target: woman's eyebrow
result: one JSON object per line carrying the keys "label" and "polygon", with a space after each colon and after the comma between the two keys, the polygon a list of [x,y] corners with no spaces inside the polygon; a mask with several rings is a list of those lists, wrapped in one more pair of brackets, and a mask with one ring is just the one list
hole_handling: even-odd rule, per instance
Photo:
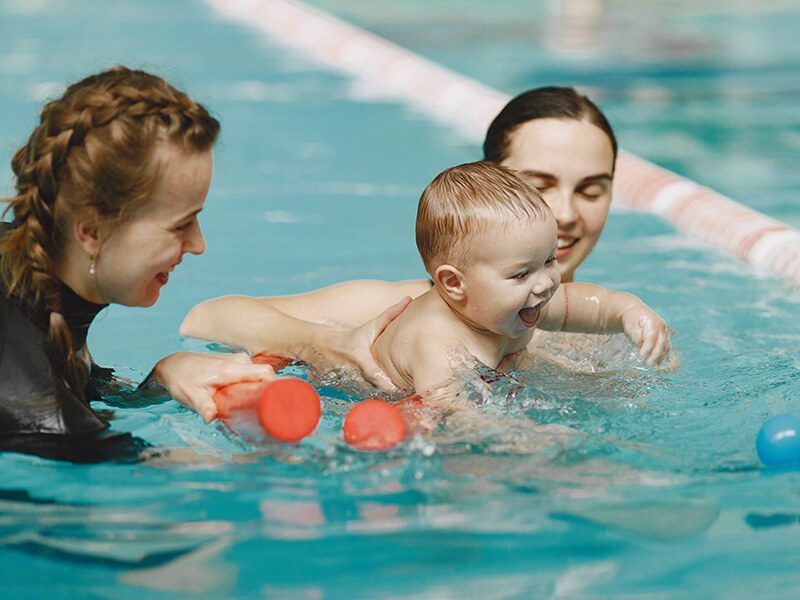
{"label": "woman's eyebrow", "polygon": [[582,184],[591,183],[612,182],[612,178],[610,174],[604,173],[589,176],[582,179],[581,182]]}
{"label": "woman's eyebrow", "polygon": [[192,218],[200,213],[203,209],[199,208],[184,215],[174,220],[174,223],[177,224]]}
{"label": "woman's eyebrow", "polygon": [[551,179],[557,179],[557,177],[550,173],[535,170],[531,169],[520,170],[519,172],[525,175]]}

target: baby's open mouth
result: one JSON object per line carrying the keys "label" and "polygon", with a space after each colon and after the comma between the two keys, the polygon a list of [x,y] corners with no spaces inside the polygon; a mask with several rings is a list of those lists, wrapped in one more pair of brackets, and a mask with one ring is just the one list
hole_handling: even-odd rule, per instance
{"label": "baby's open mouth", "polygon": [[539,321],[542,303],[533,307],[525,307],[519,311],[519,315],[520,319],[525,326],[529,328],[534,327]]}

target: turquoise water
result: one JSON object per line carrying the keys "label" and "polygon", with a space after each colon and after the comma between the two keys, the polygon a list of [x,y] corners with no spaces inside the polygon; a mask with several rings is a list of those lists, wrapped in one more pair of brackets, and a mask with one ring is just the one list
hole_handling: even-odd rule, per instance
{"label": "turquoise water", "polygon": [[[338,437],[341,421],[357,389],[323,385],[327,413],[318,433],[297,448],[267,445],[251,424],[237,423],[239,435],[165,401],[116,410],[115,427],[134,432],[159,447],[181,450],[187,462],[78,466],[10,454],[0,455],[5,481],[0,499],[0,587],[8,597],[97,598],[231,597],[346,598],[689,598],[797,595],[800,474],[762,470],[753,449],[756,432],[767,416],[800,409],[798,297],[795,291],[646,215],[617,211],[580,278],[636,293],[661,312],[674,328],[683,368],[674,374],[642,371],[621,340],[597,341],[593,362],[610,362],[613,371],[580,374],[545,366],[518,375],[525,389],[507,397],[511,386],[500,384],[489,394],[473,391],[485,420],[449,423],[433,435],[386,454],[366,455],[349,450]],[[0,138],[7,161],[35,122],[38,104],[68,81],[117,61],[165,73],[211,106],[224,123],[213,188],[201,219],[209,247],[204,257],[188,257],[172,277],[157,306],[146,311],[113,306],[96,321],[89,343],[96,360],[138,380],[164,353],[206,346],[175,334],[185,312],[200,299],[223,293],[286,294],[353,277],[409,278],[422,275],[412,236],[416,199],[429,178],[446,166],[476,158],[479,150],[397,104],[353,102],[347,81],[264,41],[247,29],[217,21],[203,3],[0,2]],[[798,58],[785,33],[800,25],[800,11],[774,1],[761,16],[741,7],[722,13],[713,3],[636,11],[624,3],[609,3],[602,44],[591,57],[564,54],[537,41],[539,3],[497,2],[490,13],[468,3],[457,19],[449,1],[432,10],[417,2],[394,7],[330,1],[320,5],[508,93],[549,82],[591,85],[617,128],[622,146],[796,224],[797,87]],[[680,42],[652,44],[655,30]],[[580,433],[563,437],[552,427],[569,426]]]}

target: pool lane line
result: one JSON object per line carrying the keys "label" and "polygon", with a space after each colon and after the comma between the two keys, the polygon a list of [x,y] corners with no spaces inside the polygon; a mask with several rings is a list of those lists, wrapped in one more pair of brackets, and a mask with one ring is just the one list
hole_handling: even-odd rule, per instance
{"label": "pool lane line", "polygon": [[[353,78],[358,91],[407,104],[436,122],[450,126],[470,141],[481,143],[490,122],[509,100],[509,96],[451,70],[325,12],[298,1],[284,0],[206,0],[221,16],[257,29],[274,43],[301,51],[323,65]],[[800,286],[800,231],[717,192],[623,150],[619,154],[614,181],[614,197],[626,207],[658,215],[682,231],[725,250],[760,270],[771,272]]]}

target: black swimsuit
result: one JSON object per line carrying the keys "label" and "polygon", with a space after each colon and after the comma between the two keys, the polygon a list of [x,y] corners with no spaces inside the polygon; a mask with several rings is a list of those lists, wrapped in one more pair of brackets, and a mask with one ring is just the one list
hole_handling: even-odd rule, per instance
{"label": "black swimsuit", "polygon": [[[97,462],[107,460],[136,460],[139,452],[145,444],[127,433],[114,432],[108,429],[108,423],[89,406],[89,401],[101,399],[88,376],[85,390],[86,400],[72,394],[54,374],[46,350],[46,316],[21,305],[16,299],[7,297],[0,288],[0,451],[11,451],[35,454],[46,457],[77,462]],[[63,284],[62,293],[65,317],[72,331],[75,351],[84,349],[89,326],[97,313],[106,306],[89,303]],[[0,234],[6,228],[0,225]]]}

